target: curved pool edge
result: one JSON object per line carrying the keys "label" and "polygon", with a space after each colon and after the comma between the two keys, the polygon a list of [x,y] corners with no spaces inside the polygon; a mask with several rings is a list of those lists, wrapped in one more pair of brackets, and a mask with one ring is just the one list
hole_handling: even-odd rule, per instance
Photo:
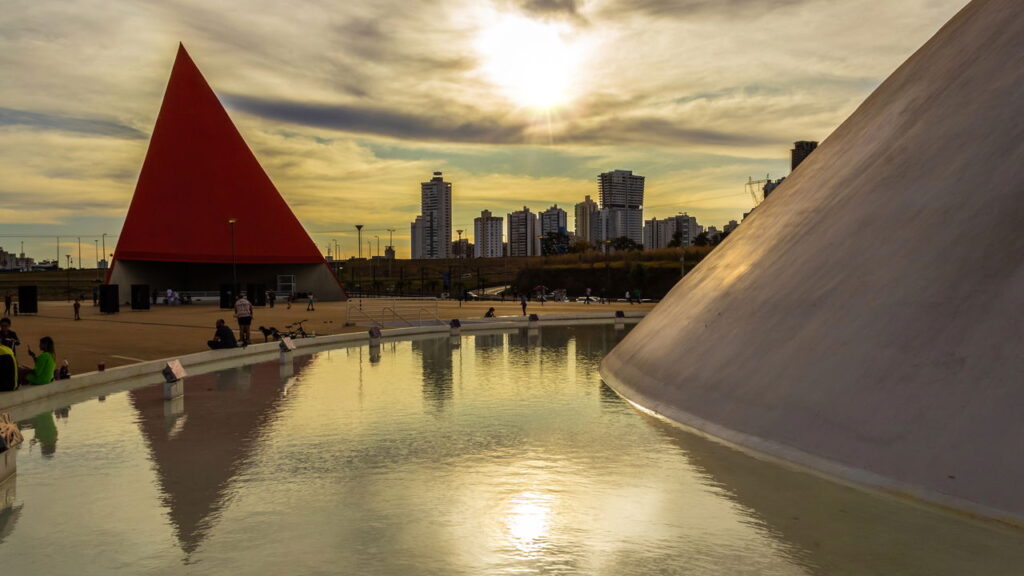
{"label": "curved pool edge", "polygon": [[747,434],[702,418],[670,403],[657,400],[625,382],[615,374],[624,368],[619,362],[606,356],[600,363],[599,372],[604,383],[613,391],[638,410],[655,417],[683,430],[740,451],[752,457],[813,475],[855,489],[879,495],[892,497],[986,523],[993,523],[1024,531],[1024,515],[1019,515],[964,499],[951,496],[862,469],[842,464],[769,439]]}
{"label": "curved pool edge", "polygon": [[[174,356],[111,368],[101,372],[96,371],[79,374],[65,380],[57,380],[45,386],[22,387],[15,391],[0,393],[0,411],[6,411],[45,401],[53,401],[66,396],[86,394],[130,381],[135,385],[155,384],[164,382],[162,371],[168,361],[179,360],[189,375],[197,375],[247,364],[273,360],[280,355],[278,342],[268,342],[227,350],[207,350],[185,355]],[[550,326],[562,326],[592,324],[608,324],[616,322],[615,311],[598,313],[542,315],[536,323],[529,322],[528,317],[500,317],[494,320],[460,319],[462,332],[497,330]],[[366,331],[294,340],[297,355],[306,355],[342,345],[361,345],[369,342]],[[425,335],[430,337],[450,333],[451,329],[446,322],[438,325],[382,329],[382,341],[390,341]],[[624,312],[624,322],[633,324],[646,317],[647,311]]]}

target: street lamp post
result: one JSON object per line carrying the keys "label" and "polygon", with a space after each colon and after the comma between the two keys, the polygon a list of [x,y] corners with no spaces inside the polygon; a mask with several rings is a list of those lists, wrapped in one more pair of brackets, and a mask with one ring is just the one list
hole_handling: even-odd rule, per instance
{"label": "street lamp post", "polygon": [[[105,243],[105,236],[108,234],[104,233],[101,235],[102,239],[102,246],[103,250],[102,252],[105,256],[107,253],[106,254]],[[107,267],[109,268],[109,260],[107,263]]]}
{"label": "street lamp post", "polygon": [[70,274],[71,262],[72,258],[70,253],[65,255],[67,259],[67,266],[66,270],[67,280],[67,285],[68,301],[71,301],[71,283]]}
{"label": "street lamp post", "polygon": [[232,290],[233,296],[237,297],[238,286],[236,261],[235,242],[235,225],[237,221],[234,217],[228,220],[230,228],[230,232],[232,267],[232,275],[233,279]]}
{"label": "street lamp post", "polygon": [[380,254],[380,239],[379,235],[374,235],[374,236],[377,241],[377,255],[379,258]]}
{"label": "street lamp post", "polygon": [[360,224],[355,225],[357,232],[357,249],[358,253],[356,257],[361,258],[361,231],[364,225]]}
{"label": "street lamp post", "polygon": [[99,239],[94,239],[95,254],[96,262],[96,276],[97,282],[100,278],[99,267]]}
{"label": "street lamp post", "polygon": [[395,256],[393,244],[393,233],[396,229],[390,229],[390,228],[386,230],[389,232],[389,242],[388,247],[391,252],[391,256],[388,260],[388,275],[390,279],[392,272],[392,263]]}

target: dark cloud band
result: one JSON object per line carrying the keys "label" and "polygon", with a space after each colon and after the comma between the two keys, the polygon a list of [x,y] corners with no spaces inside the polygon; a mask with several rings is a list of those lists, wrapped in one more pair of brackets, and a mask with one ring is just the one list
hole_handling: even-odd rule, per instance
{"label": "dark cloud band", "polygon": [[23,126],[31,129],[59,131],[127,139],[147,139],[147,134],[129,126],[110,121],[93,119],[69,117],[0,107],[0,126]]}

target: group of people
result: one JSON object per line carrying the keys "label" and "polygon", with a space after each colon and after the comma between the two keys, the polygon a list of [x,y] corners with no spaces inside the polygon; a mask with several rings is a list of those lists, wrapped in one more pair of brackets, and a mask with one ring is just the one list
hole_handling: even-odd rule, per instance
{"label": "group of people", "polygon": [[12,391],[18,389],[20,385],[43,385],[51,383],[54,379],[57,372],[54,341],[51,337],[45,336],[40,339],[38,353],[28,344],[27,354],[32,360],[32,366],[18,364],[17,349],[21,342],[16,332],[11,329],[12,321],[6,316],[0,319],[0,391]]}
{"label": "group of people", "polygon": [[[240,345],[244,347],[250,344],[250,335],[253,317],[253,305],[243,291],[235,302],[234,313],[238,326],[239,335],[236,339],[233,331],[222,318],[216,321],[214,337],[207,342],[209,349],[218,349],[235,348]],[[314,296],[311,292],[307,294],[307,311],[314,311]],[[287,298],[287,309],[291,307],[295,297],[290,293]],[[274,297],[273,292],[268,292],[268,302],[273,308]]]}
{"label": "group of people", "polygon": [[216,349],[237,348],[240,340],[243,347],[250,343],[250,333],[253,317],[253,306],[243,291],[235,302],[234,309],[234,315],[239,327],[239,338],[235,337],[234,332],[228,327],[223,319],[217,320],[213,339],[207,342],[209,348]]}
{"label": "group of people", "polygon": [[[164,304],[173,306],[181,304],[191,304],[192,300],[190,295],[186,293],[180,293],[171,288],[167,288],[164,294]],[[157,305],[157,302],[159,293],[155,288],[152,293],[152,303]]]}

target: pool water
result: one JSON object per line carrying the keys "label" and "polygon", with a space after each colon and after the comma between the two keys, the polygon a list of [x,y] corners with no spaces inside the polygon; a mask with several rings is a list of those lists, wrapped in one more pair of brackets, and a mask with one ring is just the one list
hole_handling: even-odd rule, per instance
{"label": "pool water", "polygon": [[271,362],[186,378],[184,399],[165,403],[158,385],[138,388],[24,417],[17,476],[0,487],[0,564],[4,574],[585,574],[589,575],[1024,574],[1024,533],[972,521],[894,499],[870,495],[762,461],[685,432],[638,411],[601,383],[597,363],[622,335],[610,326],[582,326],[388,342],[378,349],[351,346],[296,358],[292,370]]}

